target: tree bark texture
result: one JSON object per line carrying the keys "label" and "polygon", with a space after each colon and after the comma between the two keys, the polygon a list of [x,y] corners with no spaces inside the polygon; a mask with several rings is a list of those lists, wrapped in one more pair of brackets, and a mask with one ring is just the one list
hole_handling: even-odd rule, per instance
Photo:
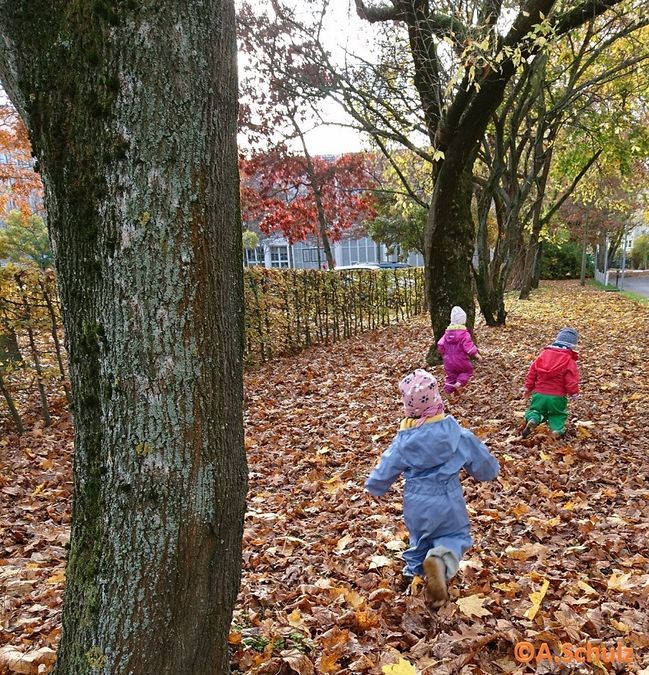
{"label": "tree bark texture", "polygon": [[427,360],[431,365],[439,362],[436,350],[436,342],[443,334],[450,321],[450,310],[455,304],[460,306],[467,312],[467,326],[472,327],[475,319],[471,273],[473,249],[475,239],[471,203],[473,187],[472,176],[472,161],[462,168],[459,175],[447,176],[446,170],[450,165],[445,163],[438,177],[429,214],[426,235],[426,252],[425,256],[428,304],[435,340],[428,353]]}
{"label": "tree bark texture", "polygon": [[124,1],[0,0],[0,74],[6,89],[26,121],[43,176],[51,235],[56,256],[72,387],[75,424],[75,493],[61,644],[55,669],[56,675],[109,674],[218,674],[228,672],[227,636],[240,578],[240,551],[246,484],[242,423],[242,275],[236,139],[237,110],[234,11],[231,0]]}

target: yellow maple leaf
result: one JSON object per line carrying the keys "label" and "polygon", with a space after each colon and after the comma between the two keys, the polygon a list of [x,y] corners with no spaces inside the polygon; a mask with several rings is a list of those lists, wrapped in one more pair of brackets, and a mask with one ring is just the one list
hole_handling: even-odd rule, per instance
{"label": "yellow maple leaf", "polygon": [[338,476],[335,476],[323,482],[323,485],[326,492],[330,494],[335,494],[344,487],[344,483],[340,480]]}
{"label": "yellow maple leaf", "polygon": [[460,610],[464,615],[469,617],[473,615],[479,617],[491,615],[491,612],[483,606],[486,598],[479,594],[475,594],[470,596],[459,598],[456,602]]}
{"label": "yellow maple leaf", "polygon": [[530,601],[532,602],[532,606],[525,612],[524,616],[530,620],[534,619],[538,612],[549,587],[549,582],[546,578],[540,590],[532,593],[529,596]]}
{"label": "yellow maple leaf", "polygon": [[323,654],[318,663],[318,668],[319,672],[328,673],[334,673],[339,672],[340,668],[338,662],[339,656],[335,653],[330,653],[326,654]]}
{"label": "yellow maple leaf", "polygon": [[609,590],[626,591],[632,588],[633,584],[629,583],[633,573],[626,573],[626,574],[614,572],[608,580],[607,583],[607,587]]}
{"label": "yellow maple leaf", "polygon": [[355,610],[355,618],[357,629],[363,632],[379,625],[380,621],[379,616],[371,610]]}
{"label": "yellow maple leaf", "polygon": [[520,589],[520,585],[514,581],[504,583],[497,583],[493,584],[494,587],[507,593],[514,593]]}
{"label": "yellow maple leaf", "polygon": [[43,492],[45,485],[45,483],[40,483],[34,490],[31,495],[33,498],[33,496],[37,496]]}
{"label": "yellow maple leaf", "polygon": [[386,675],[418,675],[415,666],[405,659],[400,658],[397,664],[389,664],[382,666],[382,672]]}
{"label": "yellow maple leaf", "polygon": [[304,625],[304,624],[300,610],[296,608],[288,615],[288,620],[290,625],[296,627],[300,627]]}
{"label": "yellow maple leaf", "polygon": [[582,590],[589,594],[597,595],[598,593],[599,592],[583,580],[579,580],[576,585]]}
{"label": "yellow maple leaf", "polygon": [[344,592],[344,596],[346,601],[349,605],[355,609],[360,608],[365,602],[365,598],[357,592],[353,590]]}
{"label": "yellow maple leaf", "polygon": [[511,508],[511,512],[517,517],[519,517],[527,513],[531,509],[526,503],[521,503]]}
{"label": "yellow maple leaf", "polygon": [[402,540],[398,539],[394,539],[386,543],[386,548],[393,551],[399,551],[407,548],[406,543]]}
{"label": "yellow maple leaf", "polygon": [[65,581],[65,572],[61,570],[56,572],[47,579],[46,582],[48,584],[54,585],[62,583]]}
{"label": "yellow maple leaf", "polygon": [[630,631],[630,627],[626,624],[624,622],[620,622],[615,619],[611,619],[611,624],[614,628],[620,632],[625,633],[629,633]]}

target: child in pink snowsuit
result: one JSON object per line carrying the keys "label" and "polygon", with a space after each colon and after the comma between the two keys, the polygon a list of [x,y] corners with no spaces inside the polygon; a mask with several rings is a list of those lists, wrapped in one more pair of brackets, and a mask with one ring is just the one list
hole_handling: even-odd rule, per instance
{"label": "child in pink snowsuit", "polygon": [[446,376],[444,390],[448,393],[455,392],[467,384],[473,373],[473,366],[470,357],[480,358],[477,348],[473,342],[470,334],[466,327],[467,316],[463,309],[458,306],[453,306],[451,313],[451,323],[437,344],[438,350],[442,356]]}

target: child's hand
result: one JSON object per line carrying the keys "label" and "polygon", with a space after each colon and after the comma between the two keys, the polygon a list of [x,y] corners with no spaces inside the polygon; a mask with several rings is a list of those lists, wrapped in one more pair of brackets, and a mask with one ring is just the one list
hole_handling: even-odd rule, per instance
{"label": "child's hand", "polygon": [[476,353],[473,358],[478,361],[481,361],[482,359],[482,357],[479,352],[476,352]]}
{"label": "child's hand", "polygon": [[571,400],[575,400],[579,399],[580,395],[578,394],[570,394],[569,397]]}
{"label": "child's hand", "polygon": [[527,399],[528,398],[529,398],[532,392],[531,391],[526,389],[527,388],[523,388],[521,391],[523,397]]}

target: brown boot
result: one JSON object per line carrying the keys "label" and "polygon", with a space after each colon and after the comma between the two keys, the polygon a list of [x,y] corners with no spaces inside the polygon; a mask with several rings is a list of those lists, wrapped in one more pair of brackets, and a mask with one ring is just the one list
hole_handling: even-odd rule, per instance
{"label": "brown boot", "polygon": [[438,556],[430,556],[424,560],[423,565],[426,576],[426,582],[432,600],[431,605],[436,608],[444,605],[448,598],[446,579],[446,569],[443,561]]}

